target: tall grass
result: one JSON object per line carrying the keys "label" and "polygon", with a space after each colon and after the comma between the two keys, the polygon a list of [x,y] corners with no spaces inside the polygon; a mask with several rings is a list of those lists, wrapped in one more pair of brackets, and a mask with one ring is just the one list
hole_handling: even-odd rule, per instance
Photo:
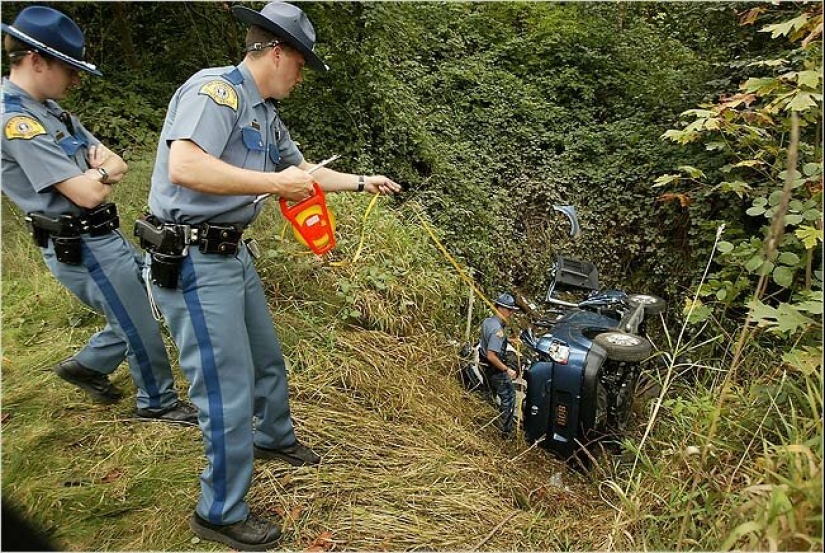
{"label": "tall grass", "polygon": [[[384,198],[365,221],[368,196],[348,194],[328,197],[338,221],[338,248],[324,260],[309,254],[295,242],[273,204],[248,232],[259,240],[264,255],[257,263],[290,367],[291,408],[299,436],[324,456],[319,469],[258,462],[249,499],[254,510],[277,519],[285,529],[283,549],[456,550],[751,549],[822,549],[822,369],[800,373],[780,364],[767,339],[752,340],[723,407],[704,463],[698,454],[711,425],[729,352],[723,341],[683,340],[691,363],[678,362],[665,328],[661,342],[674,367],[668,383],[658,371],[649,375],[665,392],[649,438],[640,446],[649,406],[641,402],[622,454],[601,456],[592,474],[573,473],[539,448],[530,448],[522,441],[503,442],[491,424],[497,413],[490,404],[462,390],[456,379],[457,353],[448,341],[462,335],[466,289],[408,209]],[[49,372],[52,364],[79,348],[103,322],[63,290],[48,273],[22,227],[21,214],[3,202],[2,495],[24,506],[26,514],[68,550],[218,550],[218,545],[195,540],[185,524],[199,493],[197,476],[205,463],[198,430],[135,422],[130,398],[114,406],[97,406]],[[145,206],[152,160],[148,153],[130,161],[131,172],[115,191],[125,230]],[[135,390],[124,367],[115,374],[115,382],[130,395]],[[351,262],[362,237],[364,246],[359,260]],[[686,514],[688,522],[681,545],[677,540]],[[177,373],[178,389],[187,390],[186,381]],[[563,486],[551,484],[560,472]],[[169,341],[170,358],[178,357]]]}

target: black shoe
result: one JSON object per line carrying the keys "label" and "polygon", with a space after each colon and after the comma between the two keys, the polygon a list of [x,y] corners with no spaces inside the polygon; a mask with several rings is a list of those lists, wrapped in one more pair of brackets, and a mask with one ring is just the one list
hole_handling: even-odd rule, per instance
{"label": "black shoe", "polygon": [[146,408],[140,408],[136,409],[135,413],[138,418],[145,421],[159,421],[191,426],[198,426],[198,411],[196,407],[191,404],[181,400],[179,400],[167,407],[158,409]]}
{"label": "black shoe", "polygon": [[195,513],[189,519],[190,529],[200,538],[225,544],[234,549],[245,551],[263,551],[274,548],[281,535],[281,531],[276,524],[267,521],[250,515],[245,520],[229,525],[218,525],[210,523]]}
{"label": "black shoe", "polygon": [[275,460],[273,459],[283,460],[295,466],[318,465],[322,459],[316,453],[296,440],[294,444],[288,447],[277,449],[272,449],[254,446],[254,456],[256,459]]}
{"label": "black shoe", "polygon": [[62,379],[78,387],[87,393],[96,402],[107,404],[113,404],[118,402],[123,397],[120,391],[112,385],[107,375],[102,374],[87,368],[83,366],[72,358],[59,362],[52,370]]}

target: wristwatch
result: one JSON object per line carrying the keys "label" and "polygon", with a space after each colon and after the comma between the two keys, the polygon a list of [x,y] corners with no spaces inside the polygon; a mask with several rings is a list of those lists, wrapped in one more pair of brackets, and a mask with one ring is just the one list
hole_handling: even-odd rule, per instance
{"label": "wristwatch", "polygon": [[101,178],[100,182],[103,184],[108,185],[110,184],[109,179],[109,175],[107,171],[102,167],[98,167],[97,170],[100,174]]}
{"label": "wristwatch", "polygon": [[363,175],[359,175],[358,178],[358,183],[357,192],[363,192],[365,187],[365,176]]}

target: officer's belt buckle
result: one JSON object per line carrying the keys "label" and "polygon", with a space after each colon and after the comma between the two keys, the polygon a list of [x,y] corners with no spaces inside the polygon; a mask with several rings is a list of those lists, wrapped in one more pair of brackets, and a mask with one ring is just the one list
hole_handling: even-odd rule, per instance
{"label": "officer's belt buckle", "polygon": [[181,256],[187,256],[189,252],[189,248],[191,243],[198,244],[198,229],[199,228],[184,224],[182,225],[178,225],[178,227],[183,233],[183,237],[184,245]]}

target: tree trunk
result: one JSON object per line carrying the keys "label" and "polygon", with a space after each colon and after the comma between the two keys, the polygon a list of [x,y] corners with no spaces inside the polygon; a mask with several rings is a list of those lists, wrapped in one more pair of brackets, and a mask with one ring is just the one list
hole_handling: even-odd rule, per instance
{"label": "tree trunk", "polygon": [[132,38],[131,29],[127,21],[126,6],[126,2],[114,2],[112,5],[114,17],[114,21],[120,37],[126,64],[130,70],[137,71],[139,68],[139,62],[136,55]]}

